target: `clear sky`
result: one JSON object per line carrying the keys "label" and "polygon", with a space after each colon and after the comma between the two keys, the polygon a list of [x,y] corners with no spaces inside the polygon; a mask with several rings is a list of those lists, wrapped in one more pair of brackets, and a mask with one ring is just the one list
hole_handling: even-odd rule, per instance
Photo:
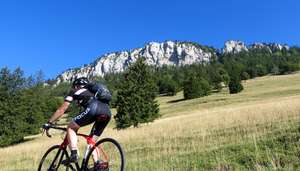
{"label": "clear sky", "polygon": [[76,67],[93,62],[98,57],[106,53],[135,48],[144,46],[147,42],[171,40],[194,41],[201,44],[222,48],[225,40],[241,40],[247,44],[255,42],[277,42],[300,46],[300,0],[294,0],[0,0],[0,68],[6,66],[13,70],[19,65],[24,71],[27,76],[32,74],[41,69],[47,78],[53,78],[68,68]]}

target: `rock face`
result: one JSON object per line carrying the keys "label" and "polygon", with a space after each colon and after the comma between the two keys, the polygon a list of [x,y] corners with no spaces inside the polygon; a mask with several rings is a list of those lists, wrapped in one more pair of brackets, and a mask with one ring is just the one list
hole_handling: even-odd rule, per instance
{"label": "rock face", "polygon": [[287,45],[283,45],[275,43],[268,43],[270,44],[262,43],[255,43],[251,45],[250,44],[251,49],[265,49],[269,51],[271,53],[272,53],[279,50],[279,51],[284,50],[289,50],[289,47]]}
{"label": "rock face", "polygon": [[287,45],[283,45],[275,43],[269,43],[271,44],[267,44],[267,45],[272,51],[273,52],[277,50],[285,50],[283,49],[288,50],[289,50],[289,47]]}
{"label": "rock face", "polygon": [[208,47],[201,46],[195,43],[187,42],[179,42],[167,41],[162,43],[152,42],[149,43],[143,48],[134,49],[130,51],[126,51],[106,54],[100,57],[93,63],[77,69],[70,69],[64,72],[57,77],[57,84],[64,82],[68,82],[73,80],[74,78],[83,76],[88,77],[99,76],[103,76],[107,73],[115,73],[124,71],[130,64],[135,62],[139,57],[144,57],[147,64],[156,66],[158,67],[164,65],[183,65],[195,63],[208,62],[215,54],[214,50],[210,49],[210,51]]}
{"label": "rock face", "polygon": [[239,41],[235,41],[231,40],[226,42],[225,41],[225,46],[222,51],[224,53],[235,53],[235,54],[240,52],[243,51],[248,51],[248,49],[245,45],[244,42]]}
{"label": "rock face", "polygon": [[[71,69],[67,70],[60,75],[56,79],[56,84],[63,82],[69,82],[73,80],[77,77],[83,77],[103,76],[108,73],[116,73],[124,71],[130,64],[135,62],[139,57],[144,57],[147,64],[159,67],[163,65],[173,65],[177,66],[195,63],[209,62],[213,57],[217,57],[219,50],[205,46],[202,46],[196,43],[190,42],[179,42],[167,41],[162,43],[152,42],[148,43],[145,47],[141,48],[134,49],[130,51],[125,51],[107,54],[100,56],[97,60],[92,63],[76,69]],[[290,48],[286,45],[271,43],[268,44],[264,43],[255,43],[246,47],[245,42],[231,40],[226,42],[225,43],[224,47],[221,51],[221,54],[231,53],[232,54],[236,54],[242,52],[247,52],[254,49],[261,49],[265,48],[271,53],[280,50],[287,50]]]}

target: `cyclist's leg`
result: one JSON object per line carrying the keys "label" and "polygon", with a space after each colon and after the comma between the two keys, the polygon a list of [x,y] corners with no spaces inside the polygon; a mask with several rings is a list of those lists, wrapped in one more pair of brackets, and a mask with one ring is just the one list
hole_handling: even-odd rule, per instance
{"label": "cyclist's leg", "polygon": [[[97,139],[102,133],[109,122],[111,118],[112,117],[108,114],[101,114],[96,116],[96,120],[90,134],[90,136],[91,134],[96,142]],[[102,149],[97,149],[95,150],[94,150],[92,154],[94,161],[95,163],[98,159],[99,152],[100,153],[104,153],[100,150]]]}
{"label": "cyclist's leg", "polygon": [[77,147],[77,136],[76,134],[79,128],[83,126],[87,125],[93,122],[94,122],[93,115],[94,117],[93,112],[96,111],[92,108],[88,107],[86,109],[75,117],[73,119],[70,123],[67,130],[68,141],[70,142],[70,147],[69,145],[71,152],[71,160],[73,156],[75,158],[77,157],[73,155],[77,155],[78,148]]}
{"label": "cyclist's leg", "polygon": [[76,122],[72,121],[68,124],[67,131],[67,137],[70,144],[69,146],[70,150],[77,150],[77,136],[76,134],[78,130],[80,127]]}
{"label": "cyclist's leg", "polygon": [[107,125],[109,122],[111,118],[111,112],[109,108],[109,105],[105,103],[103,103],[99,101],[96,102],[97,106],[97,111],[94,116],[94,118],[95,124],[94,124],[90,134],[91,135],[95,136],[95,138],[99,137],[102,133],[104,129]]}

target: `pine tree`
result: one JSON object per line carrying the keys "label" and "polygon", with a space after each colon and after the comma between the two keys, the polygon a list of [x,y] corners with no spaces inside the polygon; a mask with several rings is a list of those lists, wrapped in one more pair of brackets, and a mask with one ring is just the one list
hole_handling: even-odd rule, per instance
{"label": "pine tree", "polygon": [[44,87],[41,82],[35,85],[30,81],[34,77],[28,78],[23,77],[23,71],[19,68],[18,68],[12,72],[7,68],[0,69],[0,139],[0,147],[9,145],[14,143],[18,143],[24,140],[24,137],[30,135],[38,133],[40,131],[40,127],[50,116],[57,108],[61,100],[50,94],[50,88]]}
{"label": "pine tree", "polygon": [[159,117],[159,107],[155,99],[157,92],[157,87],[155,83],[153,75],[149,67],[145,63],[144,58],[139,58],[135,63],[128,68],[124,75],[125,77],[120,84],[120,88],[118,91],[116,104],[117,108],[117,113],[115,117],[116,123],[116,127],[120,129],[125,128],[132,126],[137,127],[141,123],[145,123],[150,122]]}

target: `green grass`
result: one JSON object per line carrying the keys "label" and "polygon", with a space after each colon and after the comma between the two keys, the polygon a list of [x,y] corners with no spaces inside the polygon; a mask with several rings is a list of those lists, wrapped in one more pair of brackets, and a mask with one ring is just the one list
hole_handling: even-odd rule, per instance
{"label": "green grass", "polygon": [[298,86],[300,82],[300,78],[299,73],[296,74],[280,76],[267,76],[245,81],[243,83],[244,87],[244,91],[242,93],[231,95],[228,93],[228,89],[224,89],[218,93],[213,93],[212,95],[201,98],[189,100],[183,100],[183,92],[179,92],[176,96],[170,97],[159,97],[158,101],[160,105],[160,110],[164,118],[177,115],[181,115],[186,113],[190,113],[197,110],[198,111],[204,110],[230,105],[239,105],[242,103],[254,102],[264,100],[275,98],[290,97],[288,96],[300,95],[300,86]]}
{"label": "green grass", "polygon": [[[296,170],[300,170],[300,131],[299,122],[290,128],[272,132],[273,133],[266,134],[263,138],[259,139],[253,138],[252,142],[243,143],[237,144],[230,144],[218,149],[209,151],[195,155],[199,155],[198,158],[199,159],[195,167],[197,168],[201,168],[204,170],[222,170],[221,168],[229,170]],[[186,159],[196,157],[192,154],[182,157]]]}
{"label": "green grass", "polygon": [[[183,135],[179,137],[173,137],[166,139],[157,141],[152,146],[139,142],[131,144],[132,146],[128,149],[135,149],[131,151],[127,151],[127,158],[133,158],[137,160],[128,162],[128,170],[214,170],[300,170],[300,123],[293,120],[280,123],[266,124],[257,125],[254,129],[248,129],[241,126],[231,127],[224,130],[217,129],[211,130],[210,139],[206,143],[212,143],[201,147],[195,146],[196,142],[201,140],[201,136]],[[257,130],[268,130],[266,134],[261,135],[257,134]],[[167,151],[165,154],[162,152],[156,155],[160,151]],[[163,145],[158,141],[164,141]],[[135,146],[140,148],[132,148]]]}

